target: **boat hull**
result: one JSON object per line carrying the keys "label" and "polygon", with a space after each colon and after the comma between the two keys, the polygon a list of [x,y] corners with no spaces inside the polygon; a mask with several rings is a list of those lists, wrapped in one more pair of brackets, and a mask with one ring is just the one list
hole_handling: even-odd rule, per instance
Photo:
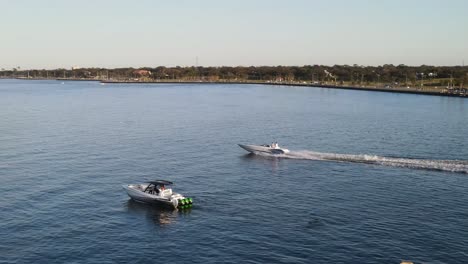
{"label": "boat hull", "polygon": [[254,153],[258,153],[277,154],[282,154],[289,153],[289,150],[285,149],[278,148],[274,148],[256,145],[248,145],[238,144],[239,146],[249,152]]}
{"label": "boat hull", "polygon": [[178,198],[181,198],[179,197],[175,198],[171,197],[170,198],[162,197],[144,192],[135,188],[130,185],[123,185],[122,187],[125,189],[129,197],[138,202],[151,204],[165,206],[173,208],[177,208],[178,204]]}

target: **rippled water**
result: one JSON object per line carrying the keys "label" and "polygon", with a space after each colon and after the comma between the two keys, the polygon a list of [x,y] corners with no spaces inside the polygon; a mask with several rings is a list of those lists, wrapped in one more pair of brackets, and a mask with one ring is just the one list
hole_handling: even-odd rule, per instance
{"label": "rippled water", "polygon": [[[0,80],[0,263],[141,263],[145,262],[204,263],[399,263],[403,258],[419,263],[465,263],[468,258],[468,172],[468,99],[312,88],[251,85],[175,84],[143,85],[103,85],[93,82],[71,82]],[[120,185],[161,178],[176,182],[175,190],[194,198],[195,206],[191,211],[171,211],[132,202]],[[249,155],[236,144],[269,143],[276,140],[293,152],[283,156]]]}

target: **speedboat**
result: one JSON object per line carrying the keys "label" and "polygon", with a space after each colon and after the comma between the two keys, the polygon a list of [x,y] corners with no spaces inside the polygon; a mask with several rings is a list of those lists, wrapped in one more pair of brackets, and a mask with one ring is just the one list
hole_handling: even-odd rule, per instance
{"label": "speedboat", "polygon": [[248,145],[238,144],[240,147],[252,153],[258,153],[277,154],[285,154],[290,152],[289,150],[284,148],[280,148],[278,144],[274,143],[270,145],[265,144],[261,145]]}
{"label": "speedboat", "polygon": [[193,202],[192,198],[187,198],[182,195],[178,193],[173,192],[171,188],[166,188],[166,186],[173,185],[173,182],[168,181],[164,180],[154,180],[141,184],[137,184],[121,185],[126,191],[129,196],[134,200],[138,202],[168,206],[174,208],[178,208],[183,209],[188,208],[192,206]]}

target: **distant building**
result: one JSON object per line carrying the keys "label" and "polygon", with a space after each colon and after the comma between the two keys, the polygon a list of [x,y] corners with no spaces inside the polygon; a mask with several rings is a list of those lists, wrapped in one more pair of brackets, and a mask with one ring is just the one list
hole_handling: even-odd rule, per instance
{"label": "distant building", "polygon": [[151,72],[147,70],[144,70],[141,69],[133,71],[133,74],[137,77],[147,77],[151,75]]}

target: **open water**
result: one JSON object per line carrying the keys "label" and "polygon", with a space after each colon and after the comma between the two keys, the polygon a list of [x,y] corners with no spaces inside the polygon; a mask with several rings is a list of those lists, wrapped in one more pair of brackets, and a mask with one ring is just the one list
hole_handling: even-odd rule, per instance
{"label": "open water", "polygon": [[[187,84],[101,84],[97,82],[80,82],[0,80],[0,263],[399,263],[402,259],[418,263],[468,263],[468,99],[416,95],[314,88],[251,85]],[[195,206],[189,211],[172,211],[132,202],[120,186],[152,179],[167,179],[175,182],[174,190],[194,198]],[[249,155],[236,144],[261,144],[274,141],[290,149],[290,154],[277,156]]]}

